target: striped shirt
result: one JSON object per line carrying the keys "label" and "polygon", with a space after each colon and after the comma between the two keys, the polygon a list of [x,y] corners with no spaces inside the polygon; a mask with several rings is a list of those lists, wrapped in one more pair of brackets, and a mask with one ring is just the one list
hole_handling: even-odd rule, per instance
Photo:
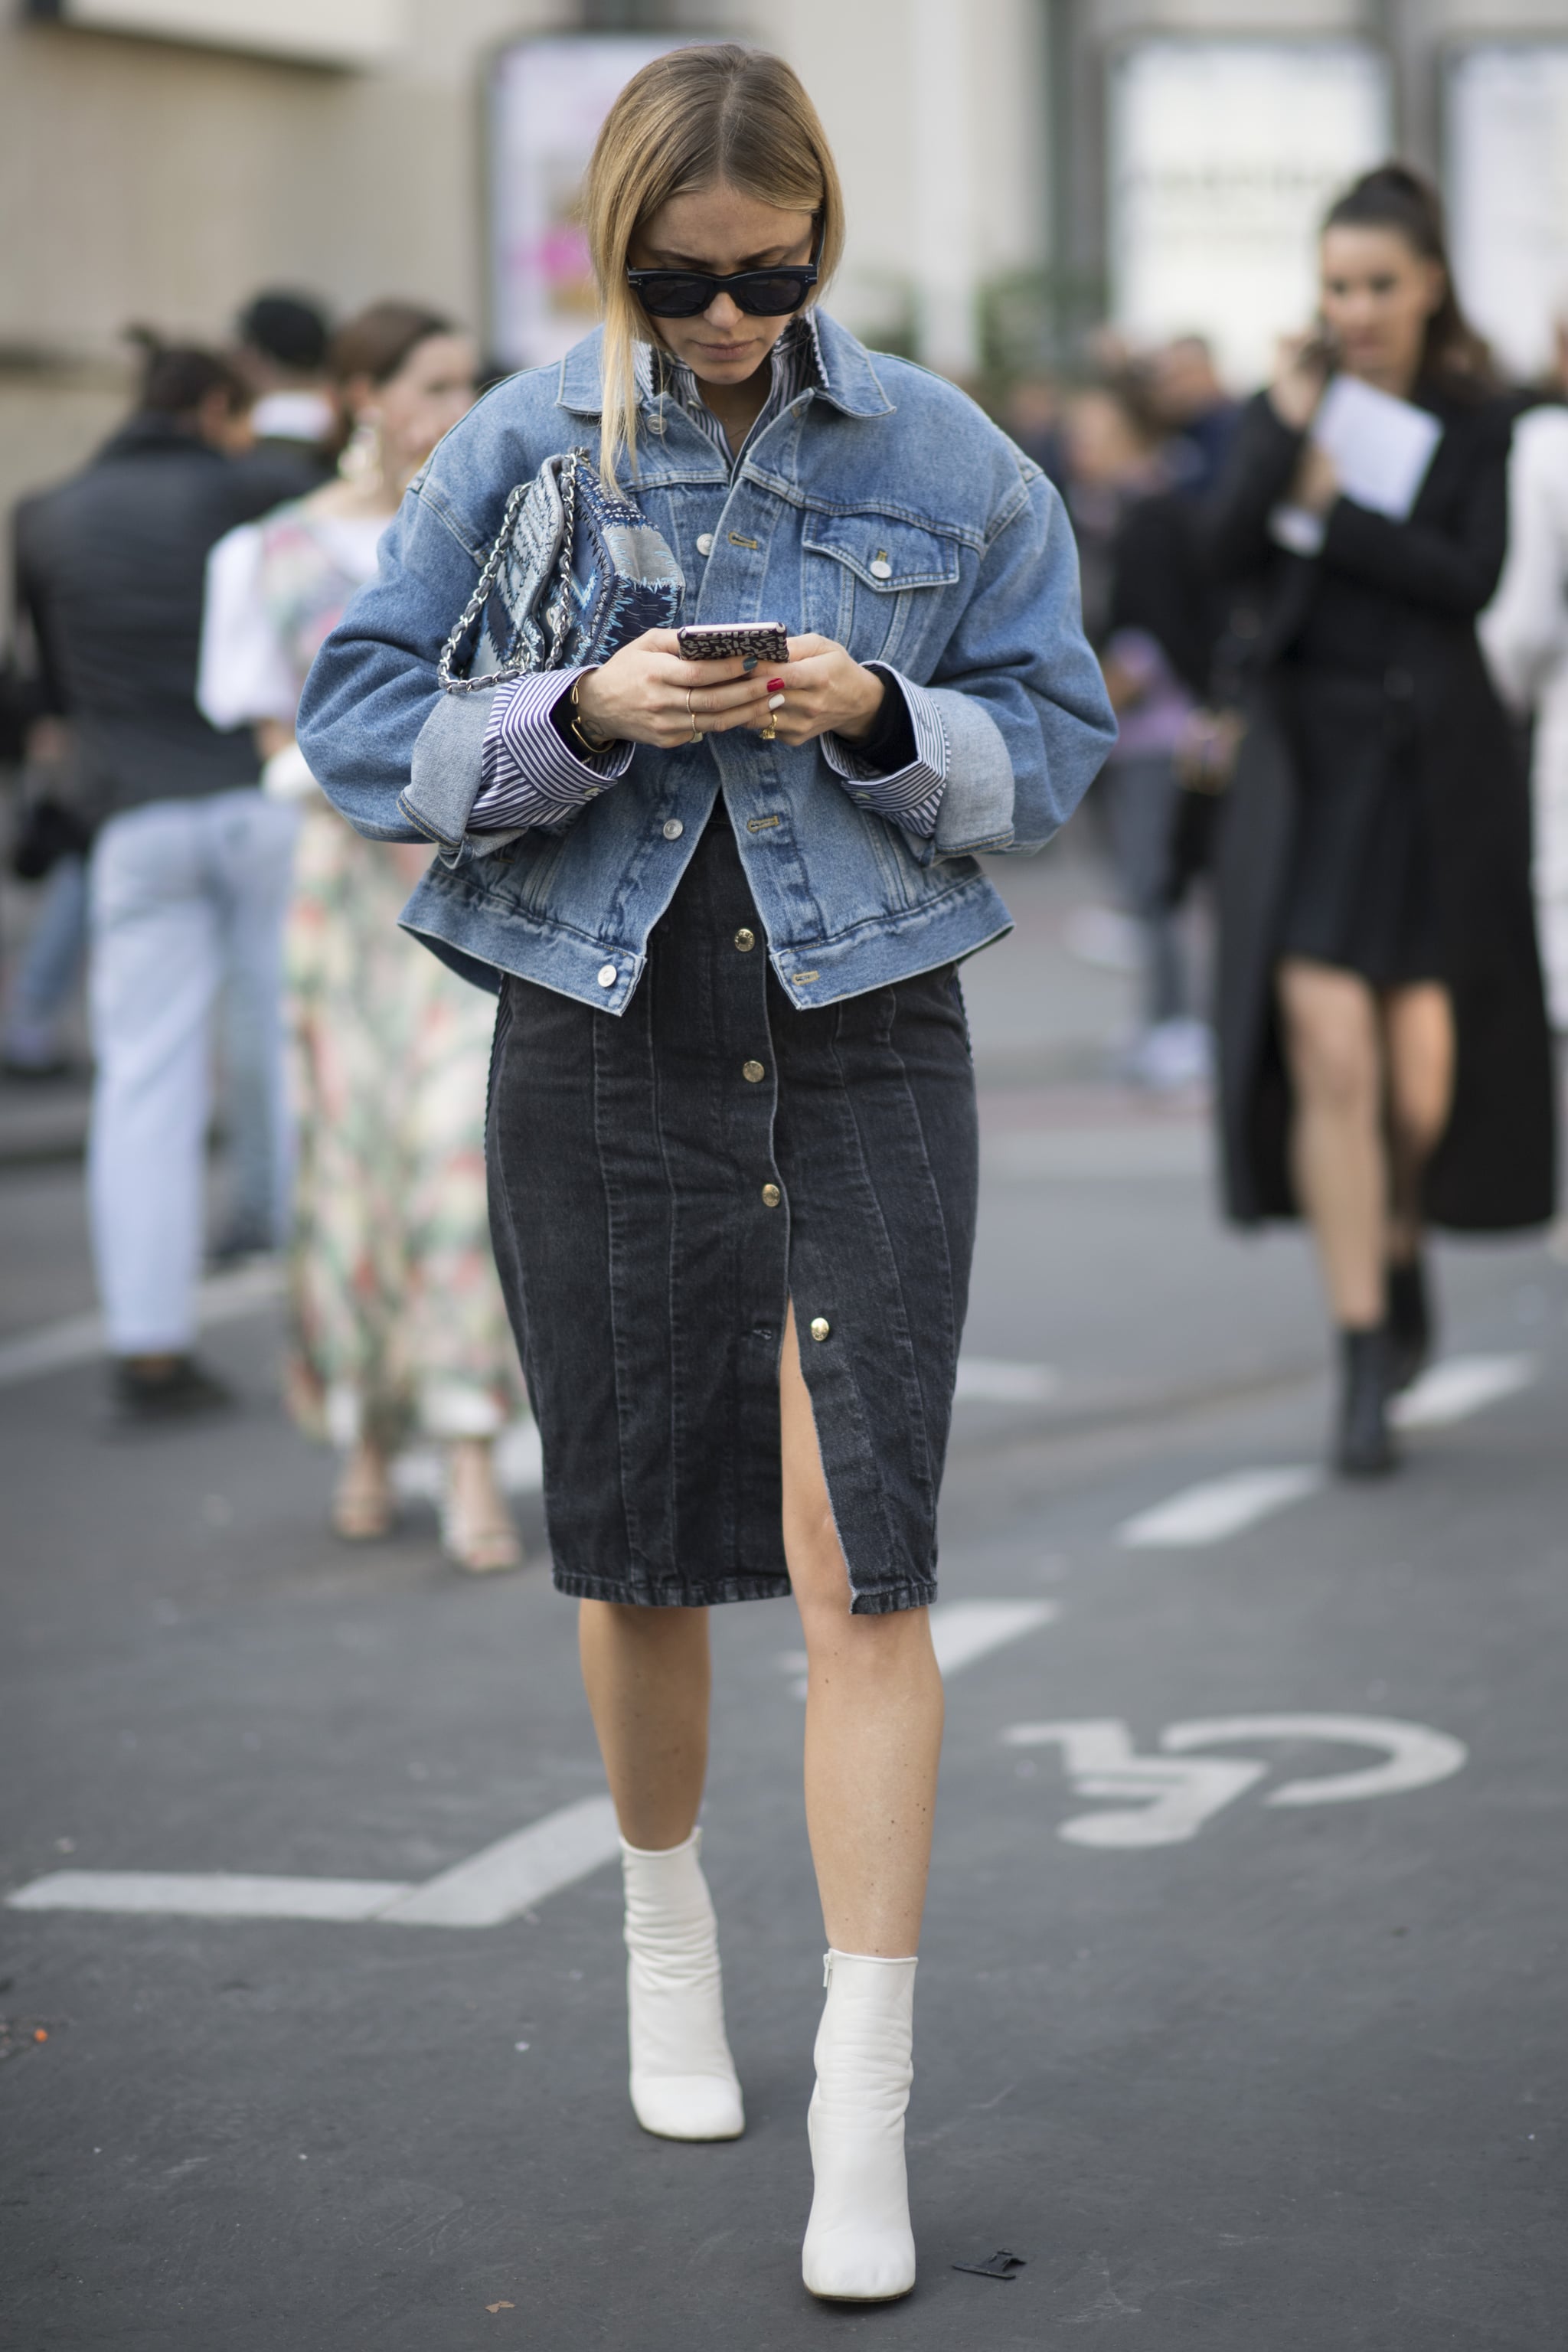
{"label": "striped shirt", "polygon": [[[564,736],[552,715],[584,669],[527,674],[497,689],[481,751],[481,782],[469,819],[469,832],[565,831],[587,803],[626,774],[636,746],[619,741],[597,758],[580,753]],[[855,746],[831,732],[818,739],[827,764],[856,803],[922,839],[933,836],[945,785],[946,745],[936,705],[921,688],[884,664],[871,664],[889,694],[900,693],[906,705],[915,749],[914,761],[889,772],[858,756]],[[646,400],[663,393],[673,400],[724,461],[732,481],[751,446],[803,393],[827,382],[814,316],[808,310],[791,322],[772,350],[769,396],[737,452],[731,450],[723,427],[702,398],[700,381],[688,365],[662,348],[639,343],[635,358],[638,394]]]}

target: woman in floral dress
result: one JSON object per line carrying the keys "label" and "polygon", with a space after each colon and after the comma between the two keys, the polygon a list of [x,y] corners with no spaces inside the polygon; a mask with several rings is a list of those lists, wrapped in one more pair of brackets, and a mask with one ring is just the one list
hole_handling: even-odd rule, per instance
{"label": "woman in floral dress", "polygon": [[483,1124],[493,1000],[456,977],[398,927],[398,915],[428,853],[358,836],[319,793],[293,739],[294,708],[316,650],[376,564],[376,545],[415,470],[472,400],[473,348],[440,318],[407,304],[378,303],[339,332],[332,371],[354,428],[338,480],[221,541],[210,562],[199,698],[215,724],[256,727],[268,789],[304,801],[287,951],[297,1170],[291,1254],[288,1399],[299,1424],[342,1451],[332,1525],[350,1540],[384,1536],[395,1517],[390,1462],[416,1432],[446,1447],[445,1542],[460,1566],[477,1571],[517,1566],[521,1549],[494,1475],[493,1440],[524,1402],[487,1231]]}

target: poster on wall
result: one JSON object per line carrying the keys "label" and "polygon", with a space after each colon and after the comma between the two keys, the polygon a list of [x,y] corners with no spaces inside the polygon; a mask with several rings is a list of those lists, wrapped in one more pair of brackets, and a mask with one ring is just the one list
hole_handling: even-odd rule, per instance
{"label": "poster on wall", "polygon": [[1446,91],[1446,157],[1455,271],[1462,303],[1507,370],[1521,377],[1534,375],[1552,362],[1555,323],[1568,324],[1568,41],[1478,45],[1458,52],[1449,61]]}
{"label": "poster on wall", "polygon": [[1113,63],[1109,98],[1110,253],[1113,321],[1136,342],[1196,331],[1211,340],[1222,374],[1239,390],[1266,378],[1279,335],[1307,327],[1315,309],[1315,236],[1325,205],[1348,181],[1389,152],[1393,126],[1387,62],[1374,47],[1353,40],[1171,38],[1131,44]]}
{"label": "poster on wall", "polygon": [[538,38],[507,47],[494,62],[490,92],[489,203],[491,337],[497,356],[514,367],[546,364],[560,357],[595,324],[596,309],[587,244],[577,213],[582,180],[605,115],[625,83],[644,65],[677,44],[667,39],[588,36]]}

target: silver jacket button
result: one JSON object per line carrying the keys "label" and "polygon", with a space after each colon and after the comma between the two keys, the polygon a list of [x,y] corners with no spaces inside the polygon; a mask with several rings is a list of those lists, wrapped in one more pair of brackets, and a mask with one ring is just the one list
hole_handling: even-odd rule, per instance
{"label": "silver jacket button", "polygon": [[671,818],[663,823],[662,831],[664,838],[669,841],[674,841],[681,837],[684,830],[683,823],[679,819]]}
{"label": "silver jacket button", "polygon": [[699,554],[704,557],[710,555],[714,542],[713,533],[704,532],[697,537],[696,545]]}
{"label": "silver jacket button", "polygon": [[892,575],[892,566],[885,553],[879,553],[871,562],[868,568],[872,576],[880,581],[890,579]]}
{"label": "silver jacket button", "polygon": [[617,970],[614,963],[606,963],[600,968],[597,974],[597,983],[602,988],[609,988],[615,985],[618,976]]}

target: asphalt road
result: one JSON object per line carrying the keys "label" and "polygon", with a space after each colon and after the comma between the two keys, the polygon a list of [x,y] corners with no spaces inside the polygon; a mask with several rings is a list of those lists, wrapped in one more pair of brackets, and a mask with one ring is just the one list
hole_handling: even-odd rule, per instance
{"label": "asphalt road", "polygon": [[[1567,1792],[1562,1686],[1568,1601],[1568,1266],[1540,1241],[1442,1250],[1446,1359],[1397,1480],[1361,1492],[1316,1480],[1328,1400],[1310,1269],[1294,1234],[1242,1243],[1215,1223],[1199,1113],[1133,1099],[1099,1077],[1125,985],[1066,956],[1071,869],[1015,880],[1021,934],[974,969],[969,992],[985,1088],[986,1203],[942,1558],[950,1722],[918,2018],[910,2148],[921,2284],[907,2304],[862,2313],[812,2305],[797,2273],[810,2183],[804,2127],[822,1952],[799,1800],[798,1630],[786,1603],[717,1612],[715,1748],[705,1830],[749,2132],[733,2147],[685,2148],[642,2137],[626,2102],[616,1873],[601,1865],[600,1773],[576,1679],[572,1608],[550,1591],[537,1497],[519,1498],[532,1564],[518,1578],[467,1581],[442,1565],[424,1503],[388,1544],[349,1551],[322,1532],[330,1466],[292,1434],[275,1402],[273,1310],[252,1306],[209,1337],[247,1409],[222,1425],[129,1444],[101,1436],[90,1361],[21,1376],[5,1348],[86,1305],[78,1173],[67,1165],[0,1171],[0,1423],[5,1560],[0,1774],[4,2340],[26,2352],[439,2352],[878,2344],[911,2351],[1552,2352],[1568,2337],[1563,2167]],[[260,1904],[362,1906],[358,1919],[30,1906],[120,1892],[110,1873],[261,1878]],[[552,1847],[510,1848],[459,1883],[446,1873],[557,1814]],[[1007,2283],[953,2269],[1002,2249],[1025,2258]]]}

